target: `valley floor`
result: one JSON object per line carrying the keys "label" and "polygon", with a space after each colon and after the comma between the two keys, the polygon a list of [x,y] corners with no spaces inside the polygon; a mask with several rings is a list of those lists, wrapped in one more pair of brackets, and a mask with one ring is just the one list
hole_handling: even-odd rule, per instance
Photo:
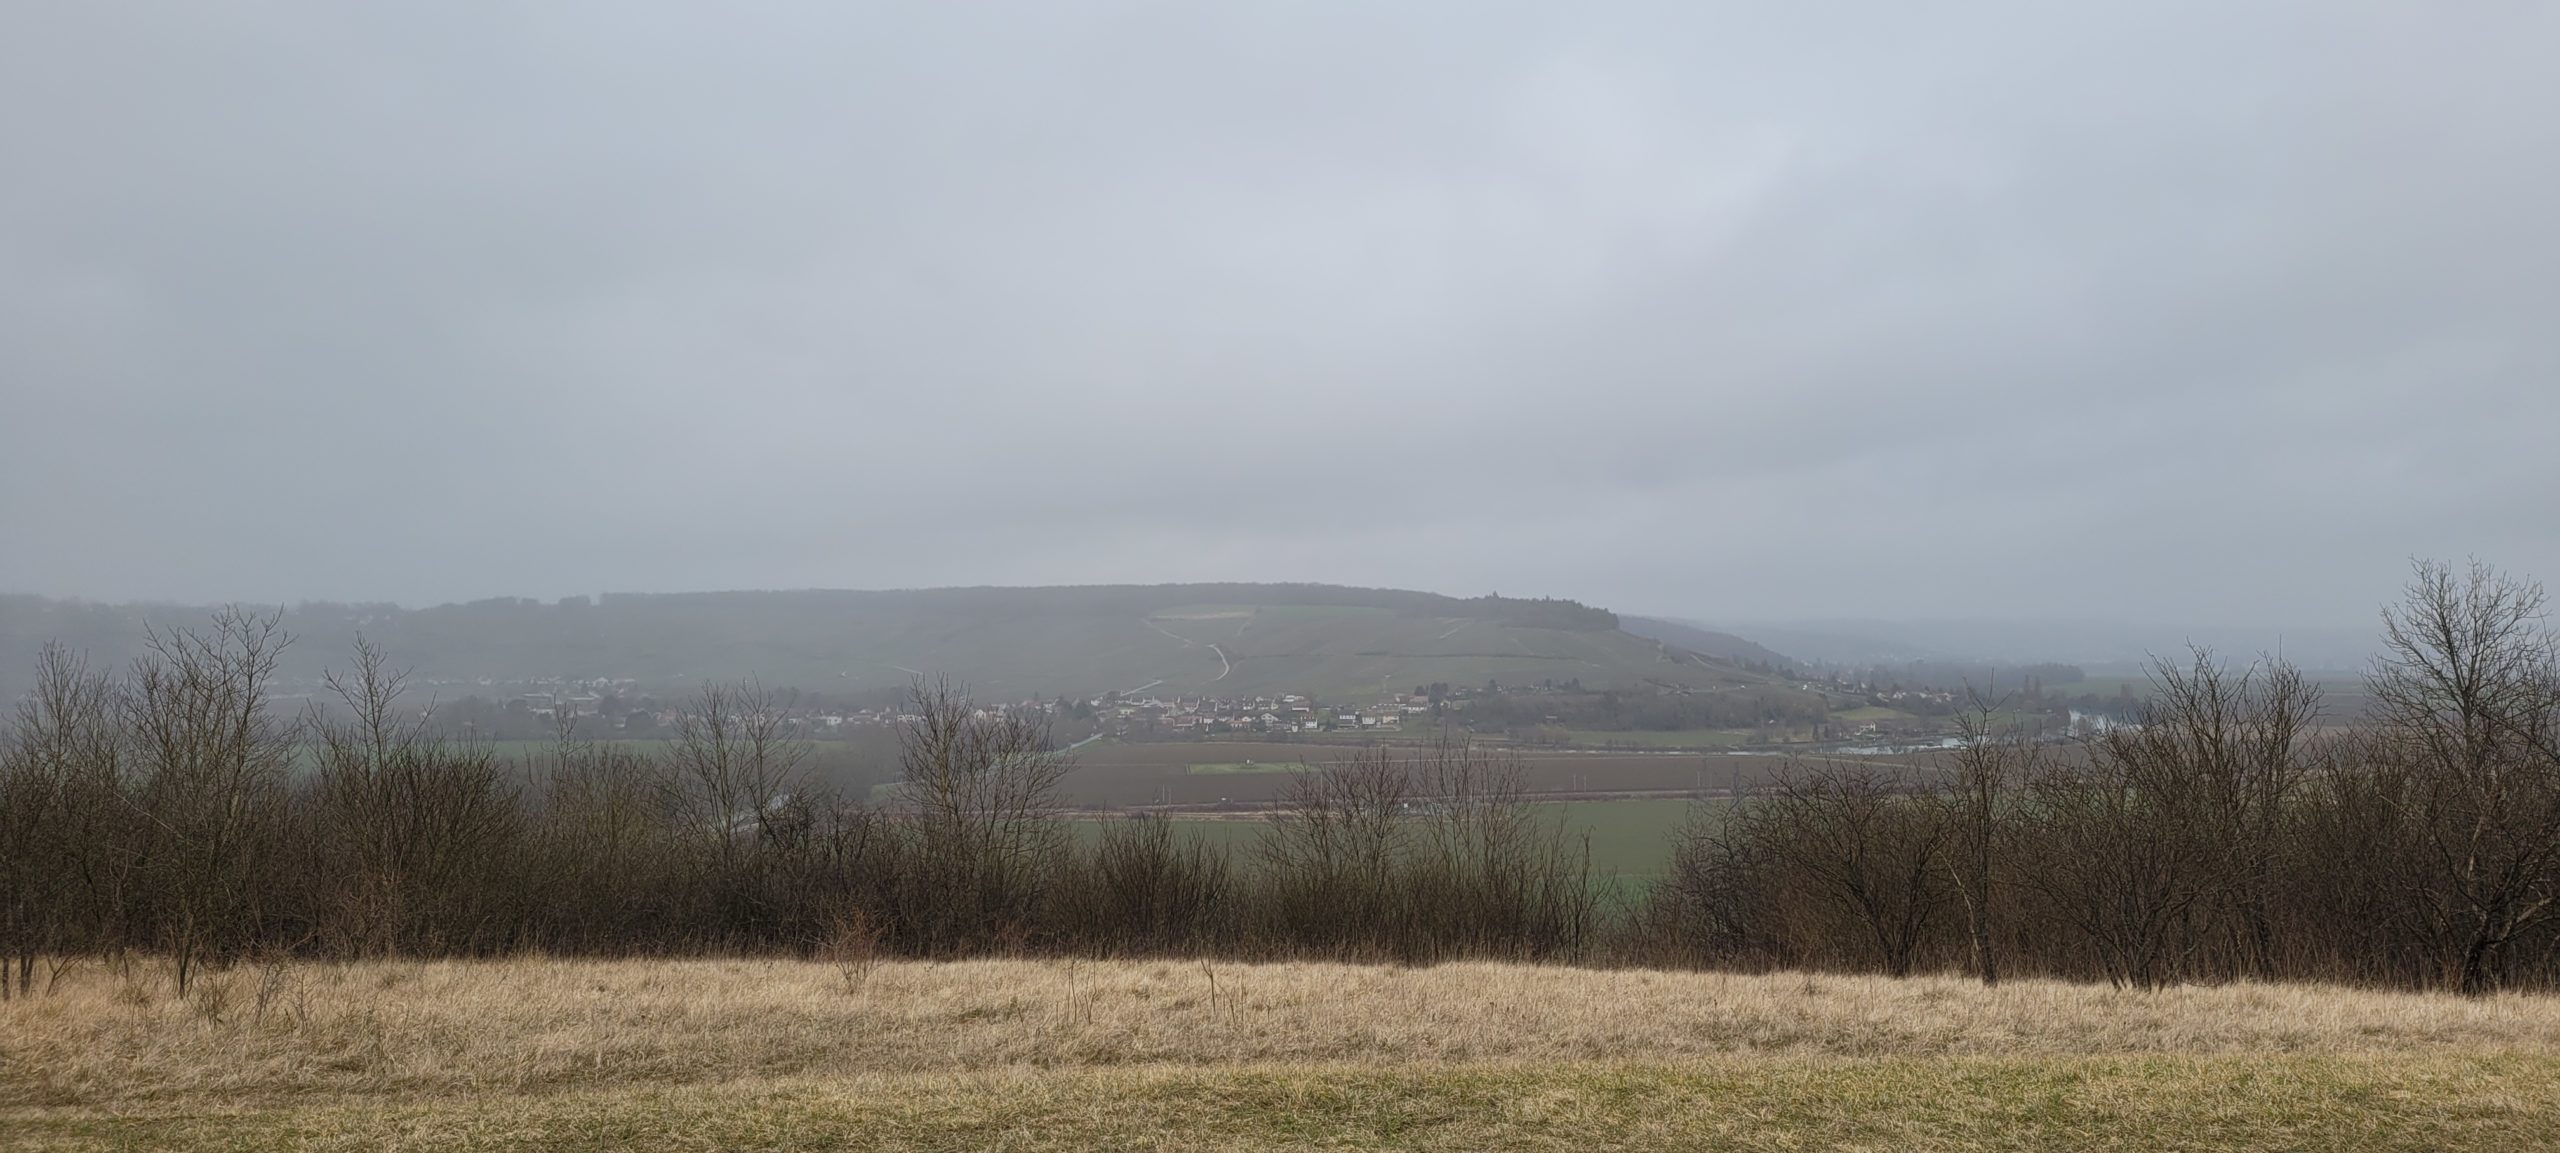
{"label": "valley floor", "polygon": [[178,1001],[157,969],[71,968],[51,995],[0,1004],[0,1145],[10,1149],[971,1149],[1564,1148],[1903,1149],[2514,1149],[2550,1147],[2560,1136],[2560,998],[2512,996],[2480,1000],[2292,986],[2129,992],[2037,981],[1985,990],[1962,980],[1584,970],[1481,964],[1429,967],[1002,961],[844,966],[788,961],[525,961],[237,967]]}

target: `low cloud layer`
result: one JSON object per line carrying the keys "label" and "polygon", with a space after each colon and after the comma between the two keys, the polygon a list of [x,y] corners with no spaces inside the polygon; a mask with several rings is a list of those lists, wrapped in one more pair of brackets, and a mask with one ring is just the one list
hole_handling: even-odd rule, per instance
{"label": "low cloud layer", "polygon": [[2560,579],[2560,68],[2560,10],[2539,4],[1711,5],[428,5],[391,15],[358,5],[60,5],[11,20],[0,60],[0,589],[106,598],[435,600],[619,590],[1282,578],[1552,596],[1703,617],[2077,617],[2359,625],[2413,556],[2477,556]]}

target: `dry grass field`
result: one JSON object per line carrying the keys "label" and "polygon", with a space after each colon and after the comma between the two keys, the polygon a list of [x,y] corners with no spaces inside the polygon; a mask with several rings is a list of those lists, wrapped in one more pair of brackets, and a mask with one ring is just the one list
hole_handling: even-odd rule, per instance
{"label": "dry grass field", "polygon": [[2524,1149],[2560,1146],[2560,999],[2514,996],[2478,1000],[2302,987],[2190,988],[2151,995],[2032,981],[1988,991],[1954,978],[1748,976],[1459,964],[1431,968],[1068,961],[885,962],[866,967],[763,961],[527,961],[238,967],[181,1002],[157,971],[74,967],[51,995],[0,1004],[0,1145],[10,1149],[970,1149],[1565,1148],[1900,1149]]}

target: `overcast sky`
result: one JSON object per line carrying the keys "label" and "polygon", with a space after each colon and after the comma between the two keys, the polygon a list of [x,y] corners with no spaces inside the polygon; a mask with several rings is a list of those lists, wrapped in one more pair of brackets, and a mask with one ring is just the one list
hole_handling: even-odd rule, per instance
{"label": "overcast sky", "polygon": [[1251,579],[1548,595],[1712,619],[1997,617],[2364,624],[2416,555],[2479,558],[2560,579],[2560,14],[2548,3],[1987,3],[684,5],[680,4],[18,3],[0,17],[0,589],[98,598],[443,600],[568,592]]}

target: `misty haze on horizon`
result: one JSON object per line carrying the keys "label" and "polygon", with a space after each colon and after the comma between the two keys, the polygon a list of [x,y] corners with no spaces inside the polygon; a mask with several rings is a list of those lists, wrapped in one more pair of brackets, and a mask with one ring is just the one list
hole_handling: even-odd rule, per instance
{"label": "misty haze on horizon", "polygon": [[2336,667],[2423,556],[2560,577],[2560,116],[2560,7],[2319,4],[1293,5],[437,5],[399,11],[295,4],[47,7],[12,20],[0,63],[0,590],[113,602],[445,602],[627,591],[1297,581],[1574,601],[1727,627],[1795,656],[1835,633],[1964,656],[2070,659],[2191,639]]}
{"label": "misty haze on horizon", "polygon": [[[836,639],[858,652],[880,642],[859,621],[921,633],[992,628],[1024,645],[1037,622],[1096,616],[1164,631],[1152,620],[1254,618],[1256,606],[1294,615],[1320,603],[1436,605],[1443,614],[1433,630],[1502,604],[1499,594],[1471,604],[1428,591],[1280,583],[1229,585],[1170,584],[1019,587],[985,586],[895,590],[744,590],[494,598],[429,606],[366,602],[192,604],[166,601],[110,602],[0,594],[0,654],[30,659],[42,640],[61,640],[108,664],[140,650],[145,629],[194,629],[226,608],[279,617],[289,636],[319,629],[322,666],[355,635],[398,636],[427,618],[512,620],[514,631],[545,617],[557,628],[599,605],[623,610],[602,633],[657,633],[669,611],[691,616],[712,635],[738,640],[780,613],[786,634],[845,633]],[[2272,657],[2332,679],[2370,672],[2381,648],[2380,620],[2365,628],[2290,628],[2262,623],[2147,624],[2106,619],[1826,619],[1718,621],[1638,612],[1616,614],[1624,631],[1734,661],[1829,670],[1955,661],[2022,666],[2058,661],[2103,673],[2149,675],[2164,658],[2176,663],[2202,651],[2240,667]],[[770,635],[765,659],[794,660],[808,650]],[[699,660],[700,635],[670,649]],[[541,661],[564,659],[566,651],[533,643]],[[0,661],[0,698],[12,682],[13,667]],[[570,629],[593,640],[598,617]],[[907,666],[878,661],[872,651],[864,663],[911,673]],[[1365,645],[1377,645],[1383,636],[1355,626]],[[1565,600],[1568,612],[1608,610]]]}

